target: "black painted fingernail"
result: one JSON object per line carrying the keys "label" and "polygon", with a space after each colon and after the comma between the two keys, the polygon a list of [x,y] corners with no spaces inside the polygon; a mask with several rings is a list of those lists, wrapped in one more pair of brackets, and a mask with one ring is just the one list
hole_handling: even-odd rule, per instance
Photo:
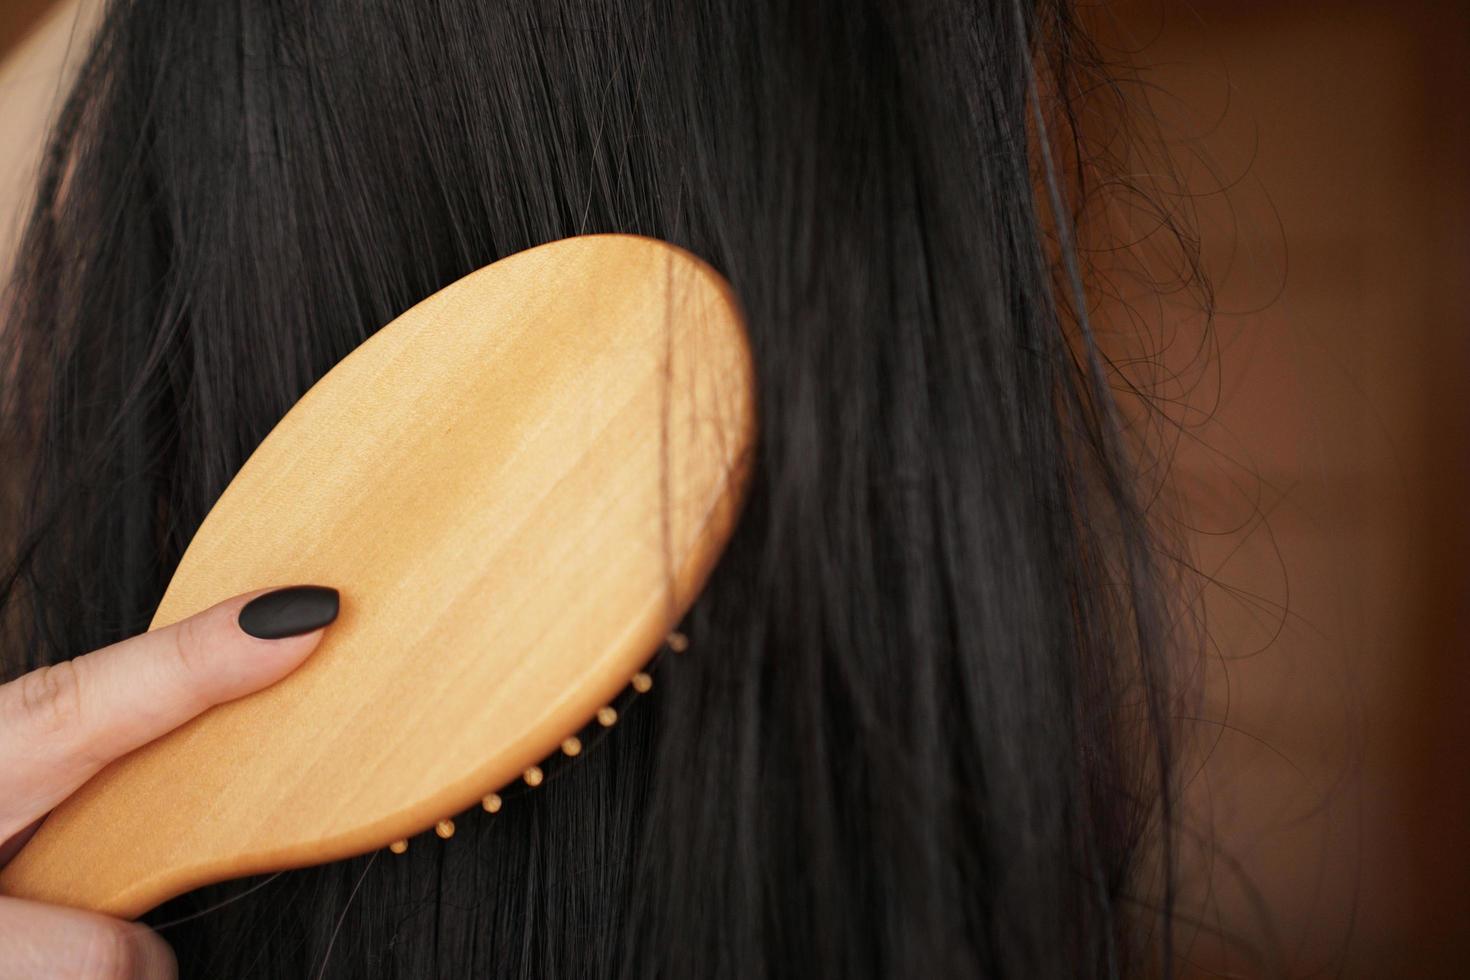
{"label": "black painted fingernail", "polygon": [[339,609],[339,592],[333,588],[318,586],[294,586],[276,590],[257,597],[241,608],[237,621],[242,630],[252,636],[264,639],[278,639],[304,634],[328,625],[336,619]]}

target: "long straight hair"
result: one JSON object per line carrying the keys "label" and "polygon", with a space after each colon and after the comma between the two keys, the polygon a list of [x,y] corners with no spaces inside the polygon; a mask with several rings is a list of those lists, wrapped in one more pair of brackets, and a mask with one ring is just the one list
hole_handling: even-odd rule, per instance
{"label": "long straight hair", "polygon": [[554,782],[496,816],[465,814],[453,840],[198,891],[153,913],[190,976],[1084,977],[1169,970],[1171,768],[1168,594],[1150,557],[1152,532],[1073,275],[1056,276],[1066,207],[1038,122],[1066,125],[1070,72],[1087,51],[1063,2],[1008,0],[395,0],[118,0],[110,6],[51,142],[2,328],[12,570],[2,582],[9,672],[74,656],[143,629],[192,533],[244,459],[302,393],[374,330],[426,295],[504,255],[575,233],[623,231],[665,238],[707,259],[730,280],[749,318],[762,408],[759,454],[745,516],[728,553],[684,626],[693,643],[611,736]]}

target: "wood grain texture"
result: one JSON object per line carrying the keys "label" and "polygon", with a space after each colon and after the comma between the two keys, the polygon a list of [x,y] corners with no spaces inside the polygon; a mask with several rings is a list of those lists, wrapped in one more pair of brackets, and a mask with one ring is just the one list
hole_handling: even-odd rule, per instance
{"label": "wood grain texture", "polygon": [[723,279],[693,257],[661,242],[626,236],[590,236],[551,243],[484,268],[427,299],[375,334],[307,393],[252,455],[205,520],[181,562],[152,623],[156,629],[245,590],[297,583],[329,584],[342,590],[342,615],[304,667],[270,689],[217,708],[104,770],[47,819],[31,842],[0,875],[2,892],[129,917],[208,881],[350,857],[422,831],[520,776],[624,690],[698,592],[733,529],[746,481],[755,431],[751,358],[738,311]]}

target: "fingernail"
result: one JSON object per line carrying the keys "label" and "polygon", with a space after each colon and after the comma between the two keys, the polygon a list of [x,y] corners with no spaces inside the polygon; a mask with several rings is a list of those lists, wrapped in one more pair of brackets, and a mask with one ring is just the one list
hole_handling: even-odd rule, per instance
{"label": "fingernail", "polygon": [[339,592],[333,588],[318,586],[292,586],[267,593],[253,599],[241,609],[237,620],[240,627],[246,634],[263,639],[278,639],[304,634],[328,625],[336,619],[339,609]]}

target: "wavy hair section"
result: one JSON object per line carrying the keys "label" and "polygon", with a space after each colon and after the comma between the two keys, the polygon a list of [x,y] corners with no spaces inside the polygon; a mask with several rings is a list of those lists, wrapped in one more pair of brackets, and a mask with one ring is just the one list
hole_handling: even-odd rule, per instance
{"label": "wavy hair section", "polygon": [[143,628],[190,535],[245,457],[308,386],[375,329],[424,296],[498,257],[570,234],[617,231],[663,237],[707,259],[729,279],[747,311],[759,382],[761,440],[747,508],[733,545],[685,625],[692,647],[593,753],[502,814],[464,817],[453,841],[203,890],[154,913],[190,976],[1074,977],[1169,972],[1170,863],[1171,784],[1170,591],[1153,565],[1153,528],[1134,490],[1136,467],[1071,295],[1056,287],[1056,202],[1036,194],[1037,51],[1058,51],[1076,29],[1058,2],[662,0],[389,3],[124,0],[112,3],[54,136],[5,327],[5,455],[18,469],[11,572],[2,584],[10,671],[70,657]]}

